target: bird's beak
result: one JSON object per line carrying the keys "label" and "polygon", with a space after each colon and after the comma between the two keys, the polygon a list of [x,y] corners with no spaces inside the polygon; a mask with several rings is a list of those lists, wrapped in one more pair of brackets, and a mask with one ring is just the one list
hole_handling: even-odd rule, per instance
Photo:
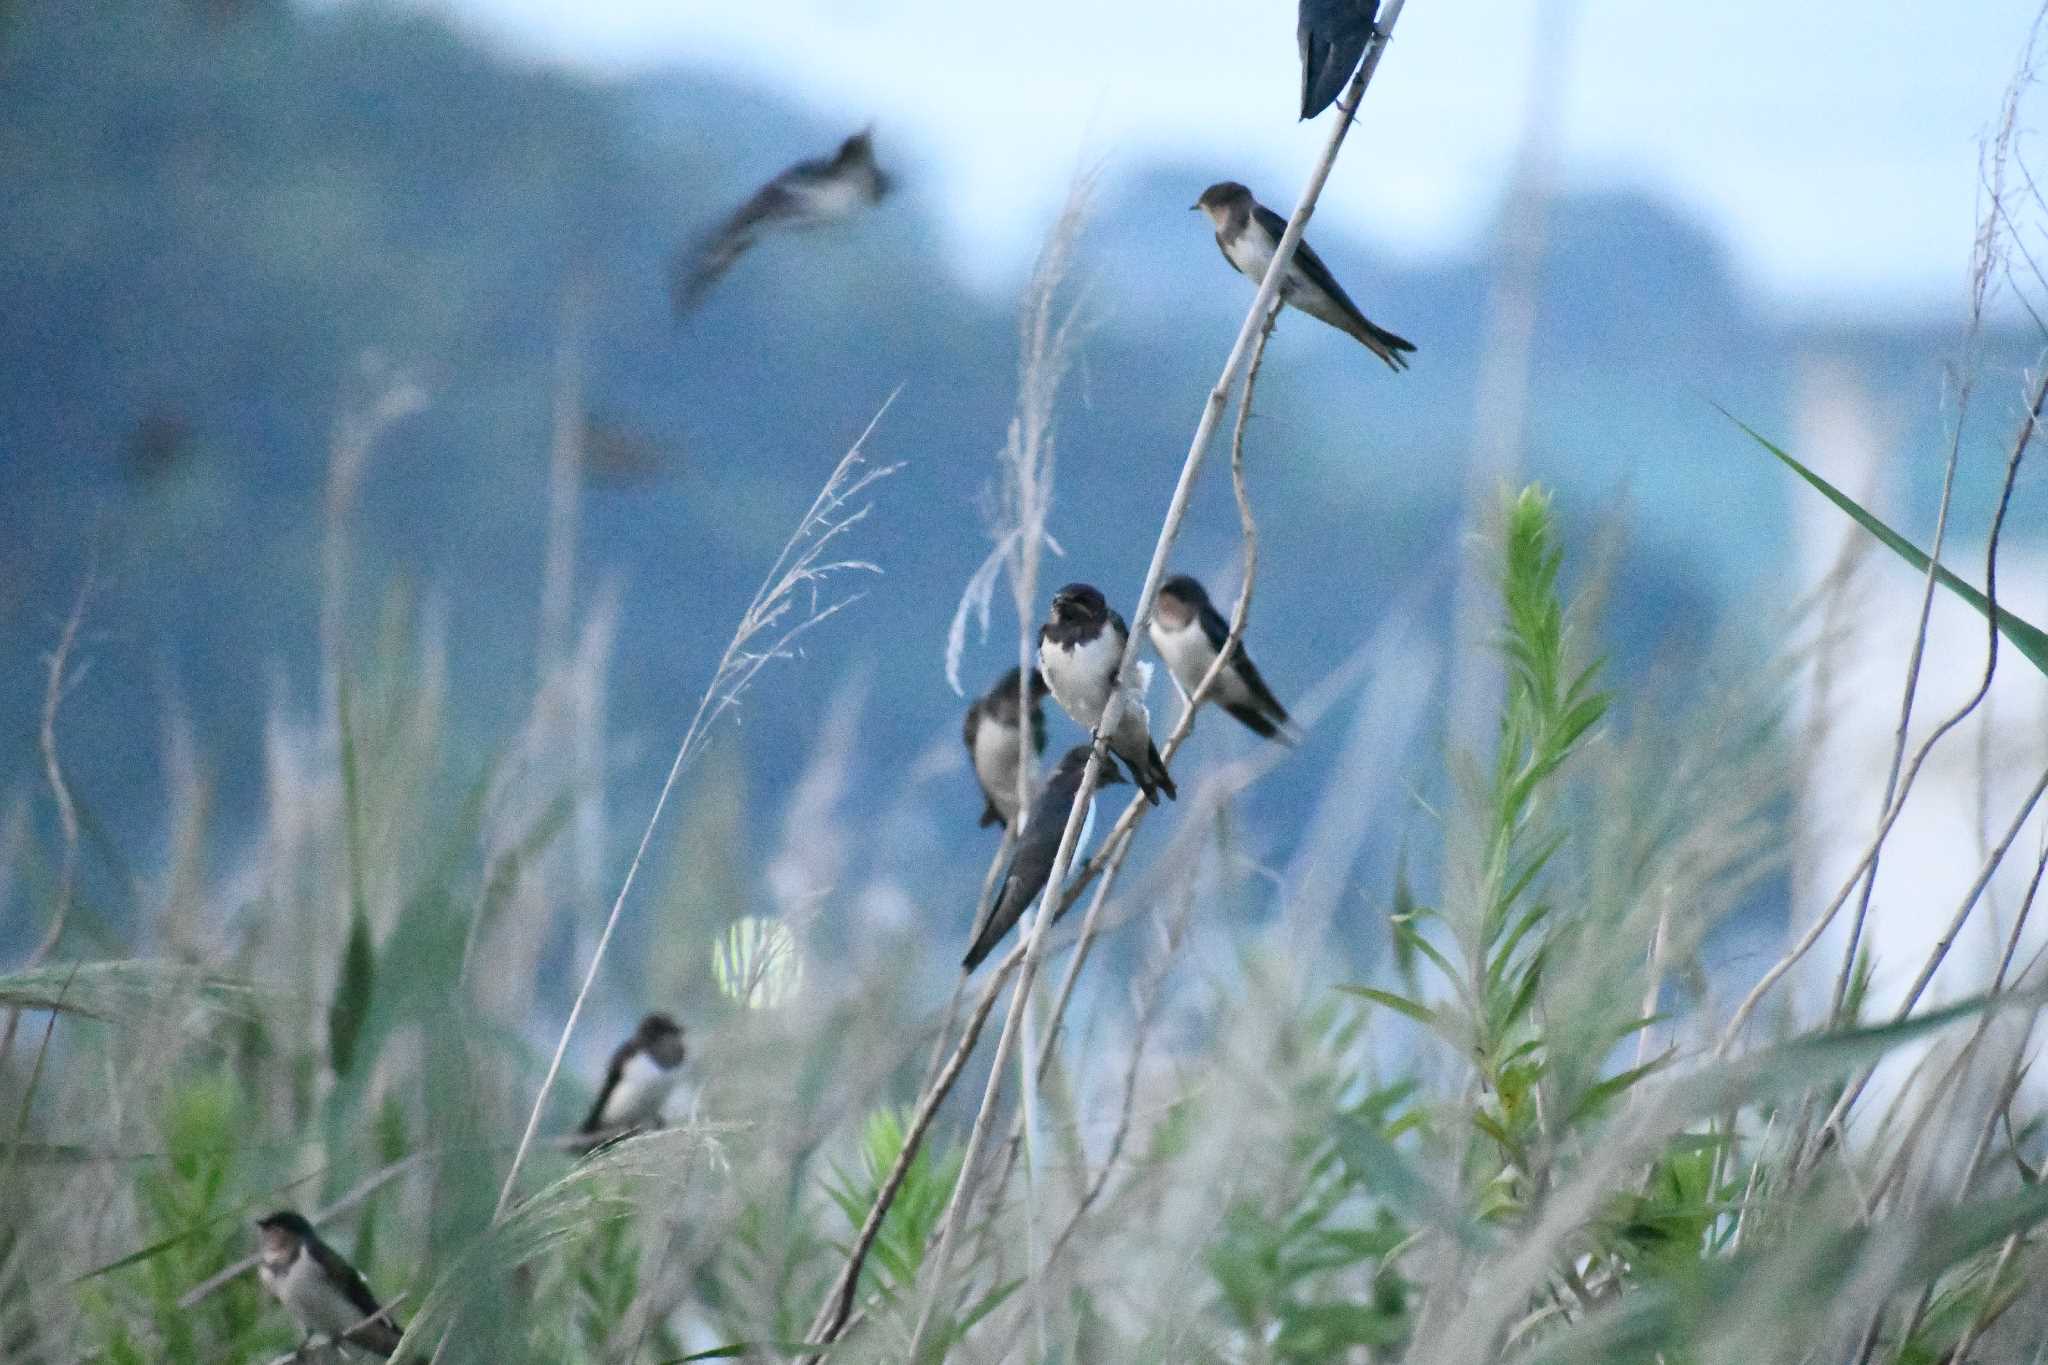
{"label": "bird's beak", "polygon": [[1199,203],[1189,205],[1189,211],[1197,211],[1201,207]]}

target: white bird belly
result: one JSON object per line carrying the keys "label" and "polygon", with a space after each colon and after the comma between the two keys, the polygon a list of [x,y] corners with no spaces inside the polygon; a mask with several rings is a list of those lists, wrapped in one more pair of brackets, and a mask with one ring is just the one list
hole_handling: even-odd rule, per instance
{"label": "white bird belly", "polygon": [[278,1299],[308,1332],[336,1337],[359,1323],[365,1315],[327,1280],[310,1253],[302,1249],[282,1277],[264,1268],[263,1277]]}
{"label": "white bird belly", "polygon": [[1270,241],[1256,225],[1248,225],[1224,250],[1232,265],[1256,284],[1262,281],[1273,259],[1276,243]]}
{"label": "white bird belly", "polygon": [[1155,619],[1150,628],[1152,642],[1183,693],[1191,695],[1215,657],[1215,653],[1206,636],[1192,619],[1178,628],[1165,627]]}
{"label": "white bird belly", "polygon": [[818,224],[847,217],[863,205],[864,198],[860,186],[849,176],[827,176],[803,186],[799,192],[802,216]]}
{"label": "white bird belly", "polygon": [[1041,673],[1059,703],[1076,722],[1091,729],[1098,725],[1114,684],[1122,647],[1112,631],[1105,628],[1089,641],[1070,646],[1042,642],[1040,653]]}
{"label": "white bird belly", "polygon": [[1017,772],[1022,750],[1022,727],[1004,726],[983,715],[977,728],[972,757],[977,776],[995,808],[1006,820],[1014,822],[1019,808],[1017,789]]}
{"label": "white bird belly", "polygon": [[630,1058],[623,1069],[619,1081],[607,1098],[601,1117],[602,1126],[609,1127],[648,1122],[658,1118],[665,1101],[677,1082],[680,1068],[663,1069],[643,1052]]}

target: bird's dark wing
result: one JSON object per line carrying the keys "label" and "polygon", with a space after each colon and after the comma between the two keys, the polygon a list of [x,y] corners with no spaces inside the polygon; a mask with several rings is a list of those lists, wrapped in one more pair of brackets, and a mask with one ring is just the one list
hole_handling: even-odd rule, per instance
{"label": "bird's dark wing", "polygon": [[1116,648],[1119,662],[1128,643],[1129,632],[1126,620],[1113,608],[1108,611],[1106,628],[1112,635]]}
{"label": "bird's dark wing", "polygon": [[1043,756],[1047,741],[1047,728],[1045,716],[1042,706],[1034,702],[1030,709],[1030,733],[1034,754]]}
{"label": "bird's dark wing", "polygon": [[1300,118],[1313,118],[1338,98],[1363,56],[1378,9],[1378,0],[1299,0],[1297,38],[1302,67]]}
{"label": "bird's dark wing", "polygon": [[786,173],[762,188],[712,232],[705,235],[677,259],[673,280],[673,299],[677,316],[685,316],[698,306],[714,284],[754,245],[763,230],[800,212],[800,199],[785,186]]}
{"label": "bird's dark wing", "polygon": [[[1293,260],[1312,286],[1326,293],[1361,327],[1368,328],[1372,326],[1307,241],[1303,239],[1298,243]],[[1264,205],[1254,205],[1254,214],[1260,226],[1269,231],[1276,244],[1285,232],[1286,220]]]}
{"label": "bird's dark wing", "polygon": [[[1274,696],[1245,650],[1241,639],[1233,653],[1233,667],[1252,695],[1263,724],[1247,717],[1245,708],[1225,707],[1231,714],[1266,738],[1276,737],[1275,721],[1283,725],[1289,720],[1286,710]],[[1229,637],[1229,623],[1213,604],[1204,602],[1198,616],[1201,629],[1212,648],[1221,651]]]}
{"label": "bird's dark wing", "polygon": [[1214,234],[1214,238],[1220,254],[1233,270],[1238,270],[1239,268],[1235,260],[1233,260],[1226,245],[1222,229],[1218,228]]}
{"label": "bird's dark wing", "polygon": [[587,1116],[578,1131],[585,1133],[593,1133],[601,1130],[603,1109],[622,1078],[623,1072],[633,1050],[632,1039],[617,1048],[611,1057],[606,1074]]}
{"label": "bird's dark wing", "polygon": [[1023,893],[1017,880],[1017,860],[1013,859],[1011,870],[1005,875],[989,918],[971,945],[962,963],[963,969],[970,972],[981,964],[1016,923],[1035,892]]}
{"label": "bird's dark wing", "polygon": [[317,1235],[306,1237],[305,1246],[324,1275],[365,1319],[381,1312],[381,1306],[357,1270]]}
{"label": "bird's dark wing", "polygon": [[963,959],[963,967],[970,971],[981,963],[1021,917],[1025,909],[1042,890],[1051,873],[1067,816],[1078,788],[1078,777],[1050,780],[1032,804],[1030,816],[1002,882],[989,919]]}
{"label": "bird's dark wing", "polygon": [[[967,711],[963,725],[963,741],[969,755],[970,764],[979,784],[980,774],[974,763],[974,753],[977,733],[982,720],[982,704],[978,699]],[[979,829],[1005,823],[994,802],[984,786],[985,808],[978,822]]]}
{"label": "bird's dark wing", "polygon": [[1228,621],[1215,607],[1213,603],[1205,600],[1199,605],[1198,618],[1199,625],[1211,648],[1220,652],[1227,641],[1229,632]]}

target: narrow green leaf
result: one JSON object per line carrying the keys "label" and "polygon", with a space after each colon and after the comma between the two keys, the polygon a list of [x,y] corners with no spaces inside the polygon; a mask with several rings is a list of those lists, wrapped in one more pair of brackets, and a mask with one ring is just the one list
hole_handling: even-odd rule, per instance
{"label": "narrow green leaf", "polygon": [[330,1063],[336,1077],[347,1076],[353,1067],[357,1045],[369,1012],[375,972],[375,959],[367,919],[358,912],[352,918],[334,993],[329,1010],[329,1045]]}
{"label": "narrow green leaf", "polygon": [[1365,1123],[1340,1115],[1332,1126],[1336,1148],[1347,1169],[1378,1198],[1397,1213],[1447,1233],[1471,1249],[1483,1249],[1489,1240],[1484,1232],[1423,1178],[1400,1152]]}
{"label": "narrow green leaf", "polygon": [[1352,985],[1341,985],[1336,988],[1341,992],[1371,1001],[1404,1015],[1427,1027],[1436,1028],[1438,1021],[1436,1014],[1426,1007],[1401,995],[1371,987]]}
{"label": "narrow green leaf", "polygon": [[1397,921],[1394,926],[1396,935],[1407,942],[1413,949],[1429,959],[1447,981],[1462,988],[1462,976],[1453,964],[1425,936],[1408,924]]}
{"label": "narrow green leaf", "polygon": [[[1743,431],[1920,573],[1928,572],[1930,561],[1927,555],[1850,497],[1739,419],[1721,409]],[[2048,675],[2048,633],[2001,607],[1996,608],[1996,625],[2014,648],[2044,673]],[[1990,616],[1994,607],[1985,595],[1944,567],[1934,567],[1937,581],[1983,616]]]}
{"label": "narrow green leaf", "polygon": [[350,1073],[365,1020],[368,1016],[375,966],[363,884],[360,777],[351,718],[351,695],[345,677],[339,687],[338,706],[340,754],[342,772],[347,873],[350,901],[350,926],[329,1010],[329,1062],[338,1078]]}
{"label": "narrow green leaf", "polygon": [[1980,995],[1904,1019],[1867,1027],[1841,1029],[1804,1035],[1729,1061],[1711,1064],[1683,1077],[1680,1107],[1687,1112],[1707,1117],[1731,1106],[1748,1106],[1775,1095],[1792,1093],[1833,1081],[1907,1043],[1975,1015],[2011,1008],[2039,1009],[2048,1001],[2048,993],[2032,990]]}
{"label": "narrow green leaf", "polygon": [[1650,1074],[1667,1064],[1675,1053],[1675,1049],[1670,1049],[1656,1058],[1607,1078],[1590,1087],[1572,1109],[1569,1121],[1574,1122],[1592,1113],[1604,1102],[1626,1090]]}
{"label": "narrow green leaf", "polygon": [[821,1355],[830,1349],[828,1345],[797,1342],[741,1342],[721,1346],[683,1356],[667,1358],[658,1365],[685,1365],[689,1362],[740,1358],[761,1352],[787,1357]]}

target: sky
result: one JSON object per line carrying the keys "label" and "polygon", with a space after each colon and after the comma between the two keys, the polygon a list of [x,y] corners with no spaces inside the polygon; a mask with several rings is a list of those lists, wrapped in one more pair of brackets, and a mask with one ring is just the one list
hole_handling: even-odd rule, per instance
{"label": "sky", "polygon": [[[1932,10],[1891,0],[1720,0],[1711,6],[1650,0],[1416,0],[1407,6],[1321,211],[1387,251],[1420,261],[1467,251],[1492,218],[1523,133],[1537,52],[1562,50],[1553,75],[1558,186],[1645,189],[1696,214],[1728,244],[1744,285],[1791,308],[1884,318],[1960,309],[1977,207],[1978,153],[2034,20],[2039,0],[1981,0]],[[1100,161],[1111,171],[1168,158],[1249,183],[1270,203],[1290,205],[1323,143],[1325,123],[1297,124],[1294,5],[1256,0],[1047,0],[995,5],[963,0],[809,0],[711,4],[691,0],[416,0],[509,49],[605,74],[636,75],[678,66],[708,67],[777,87],[850,125],[875,119],[879,148],[910,155],[950,204],[952,245],[971,284],[1007,289],[1024,270],[1076,167]],[[1539,22],[1558,40],[1539,44]]]}

